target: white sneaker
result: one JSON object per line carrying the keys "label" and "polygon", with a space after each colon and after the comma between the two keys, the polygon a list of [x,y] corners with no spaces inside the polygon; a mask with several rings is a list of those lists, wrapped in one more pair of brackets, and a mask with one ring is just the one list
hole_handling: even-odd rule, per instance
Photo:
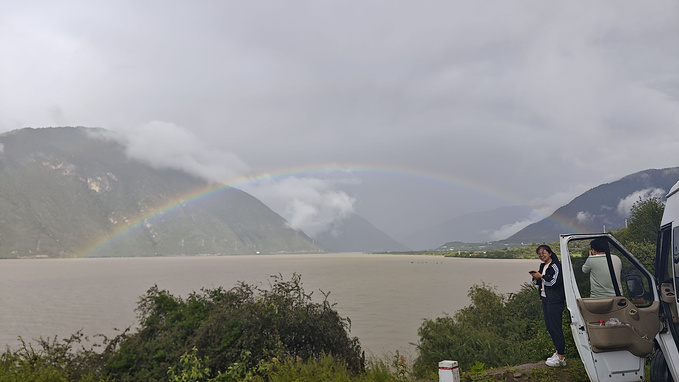
{"label": "white sneaker", "polygon": [[557,358],[558,358],[558,354],[556,351],[553,355],[546,359],[548,360],[546,361],[551,360]]}
{"label": "white sneaker", "polygon": [[566,366],[566,360],[565,358],[561,359],[558,358],[558,356],[555,358],[551,358],[546,361],[546,365],[552,367]]}

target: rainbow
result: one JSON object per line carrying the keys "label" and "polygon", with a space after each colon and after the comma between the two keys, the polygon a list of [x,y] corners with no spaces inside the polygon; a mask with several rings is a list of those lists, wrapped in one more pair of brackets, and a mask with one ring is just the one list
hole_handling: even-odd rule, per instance
{"label": "rainbow", "polygon": [[[101,236],[82,245],[75,253],[75,257],[91,257],[98,252],[115,241],[124,239],[129,233],[181,207],[191,203],[195,203],[205,198],[231,188],[239,188],[262,181],[281,179],[293,177],[326,177],[330,175],[344,175],[353,176],[360,173],[376,173],[399,177],[409,177],[427,181],[432,181],[481,193],[507,204],[516,205],[520,203],[501,194],[496,190],[488,185],[473,180],[460,177],[455,178],[447,174],[419,169],[399,167],[377,166],[372,167],[368,166],[330,164],[322,166],[310,166],[280,169],[276,171],[264,174],[245,176],[231,179],[226,182],[218,184],[208,184],[172,198],[120,224],[114,229]],[[578,227],[563,219],[551,218],[555,222],[564,227],[564,232],[579,232]]]}

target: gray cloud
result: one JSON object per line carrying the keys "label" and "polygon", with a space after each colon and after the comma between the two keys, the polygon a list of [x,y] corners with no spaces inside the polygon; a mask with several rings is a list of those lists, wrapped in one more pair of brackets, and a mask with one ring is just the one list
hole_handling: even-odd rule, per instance
{"label": "gray cloud", "polygon": [[327,231],[332,228],[333,224],[349,217],[355,212],[355,198],[341,189],[342,184],[352,183],[354,184],[358,181],[352,177],[339,178],[318,176],[314,177],[304,177],[290,176],[277,179],[270,177],[263,177],[254,182],[249,182],[241,186],[242,189],[264,201],[269,206],[287,220],[292,228],[302,230],[311,237],[315,237],[320,233]]}
{"label": "gray cloud", "polygon": [[125,143],[127,155],[156,167],[179,169],[199,176],[207,180],[229,184],[249,174],[250,168],[234,154],[214,149],[188,129],[170,123],[159,121],[153,121],[130,129],[124,128],[119,130],[122,134],[121,139]]}
{"label": "gray cloud", "polygon": [[313,177],[283,176],[275,177],[268,174],[253,174],[249,166],[243,162],[234,154],[214,149],[206,142],[195,136],[191,130],[170,123],[159,121],[153,121],[131,129],[123,129],[117,132],[103,133],[96,131],[91,134],[103,139],[116,139],[125,145],[128,156],[159,168],[169,168],[181,170],[197,175],[209,181],[218,182],[237,187],[257,197],[288,221],[291,228],[303,231],[312,237],[330,229],[333,224],[351,216],[354,212],[355,199],[341,189],[342,185],[359,184],[359,180],[346,171],[340,171],[341,178],[334,174],[317,174]]}
{"label": "gray cloud", "polygon": [[620,200],[617,207],[617,211],[621,216],[625,217],[629,217],[632,209],[633,205],[641,200],[647,200],[651,198],[662,198],[667,194],[667,190],[664,190],[656,188],[650,188],[637,191]]}
{"label": "gray cloud", "polygon": [[[539,213],[549,212],[584,190],[643,169],[677,166],[679,106],[679,13],[674,1],[637,2],[624,0],[595,2],[538,2],[437,1],[422,3],[376,1],[354,2],[343,1],[267,3],[210,1],[185,3],[115,1],[106,3],[43,1],[4,2],[1,6],[0,131],[29,126],[79,125],[108,128],[128,135],[134,129],[139,141],[130,141],[130,152],[155,163],[170,162],[208,177],[222,178],[244,173],[271,174],[297,168],[321,168],[339,164],[442,175],[449,183],[423,178],[387,178],[382,188],[363,173],[360,184],[338,184],[326,189],[345,193],[355,211],[396,237],[457,215],[507,204],[534,205]],[[162,134],[164,144],[157,145],[146,134]],[[313,177],[302,172],[297,179]]]}

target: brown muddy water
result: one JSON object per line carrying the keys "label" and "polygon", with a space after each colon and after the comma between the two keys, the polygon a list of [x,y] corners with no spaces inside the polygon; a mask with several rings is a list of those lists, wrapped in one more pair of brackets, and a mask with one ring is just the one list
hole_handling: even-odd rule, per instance
{"label": "brown muddy water", "polygon": [[414,355],[418,329],[425,318],[431,319],[448,314],[452,315],[459,309],[469,304],[468,291],[472,285],[484,282],[497,287],[499,293],[517,292],[522,283],[530,281],[528,271],[538,266],[539,260],[513,260],[446,258],[439,256],[352,254],[225,256],[144,258],[109,258],[2,260],[0,265],[0,346],[17,347],[19,335],[28,341],[41,337],[67,337],[81,328],[86,335],[102,334],[116,335],[114,328],[123,329],[137,324],[135,308],[140,297],[155,284],[175,295],[185,297],[192,291],[220,286],[229,289],[241,281],[268,287],[270,276],[280,274],[288,281],[293,273],[300,274],[305,292],[313,292],[314,300],[321,301],[323,292],[331,292],[328,299],[342,316],[351,318],[351,336],[358,337],[367,355],[378,357],[390,356],[397,350],[403,354]]}

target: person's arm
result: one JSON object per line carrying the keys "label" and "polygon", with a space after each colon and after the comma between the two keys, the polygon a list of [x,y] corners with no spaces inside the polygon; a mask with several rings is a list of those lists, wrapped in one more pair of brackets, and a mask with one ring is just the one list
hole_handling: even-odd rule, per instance
{"label": "person's arm", "polygon": [[590,258],[588,257],[582,267],[582,272],[585,273],[589,273],[591,269],[591,267],[589,263]]}
{"label": "person's arm", "polygon": [[536,285],[539,285],[540,280],[543,276],[541,272],[545,271],[544,270],[544,265],[545,264],[541,263],[539,269],[540,267],[539,271],[532,270],[530,271],[529,272],[532,278],[532,283]]}
{"label": "person's arm", "polygon": [[555,264],[557,263],[552,262],[547,268],[542,276],[543,281],[545,286],[554,286],[556,283],[560,274],[560,272],[559,267]]}
{"label": "person's arm", "polygon": [[619,257],[615,255],[611,256],[613,266],[615,273],[615,274],[619,281],[620,277],[622,268],[622,263]]}

